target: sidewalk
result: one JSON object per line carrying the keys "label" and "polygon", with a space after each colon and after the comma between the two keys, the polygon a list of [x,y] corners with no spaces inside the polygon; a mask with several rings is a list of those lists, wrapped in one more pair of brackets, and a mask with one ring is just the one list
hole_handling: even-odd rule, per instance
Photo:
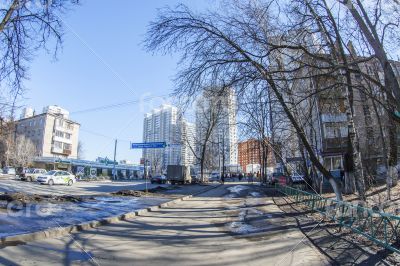
{"label": "sidewalk", "polygon": [[[296,227],[290,228],[282,228],[283,222],[280,211],[268,197],[262,196],[256,197],[242,196],[234,198],[226,197],[229,193],[226,189],[234,185],[224,185],[190,199],[176,203],[164,208],[124,221],[76,233],[72,235],[0,249],[0,264],[13,265],[152,265],[290,265],[329,265],[324,257],[319,253]],[[267,219],[263,218],[270,226],[266,232],[246,235],[237,234],[230,231],[229,225],[241,218],[241,214],[245,209],[248,213],[256,209],[262,211]],[[257,223],[249,214],[245,219],[251,223]]]}

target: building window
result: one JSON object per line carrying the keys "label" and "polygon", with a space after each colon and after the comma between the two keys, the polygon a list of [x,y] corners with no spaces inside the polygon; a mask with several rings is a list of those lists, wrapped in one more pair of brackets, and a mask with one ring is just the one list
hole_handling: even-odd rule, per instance
{"label": "building window", "polygon": [[324,123],[324,134],[325,138],[329,139],[336,138],[342,138],[347,137],[348,133],[348,126],[342,123]]}
{"label": "building window", "polygon": [[67,123],[66,126],[67,129],[72,130],[73,130],[73,124],[71,123]]}
{"label": "building window", "polygon": [[342,156],[333,156],[329,157],[325,157],[324,160],[324,167],[329,171],[333,170],[342,169]]}
{"label": "building window", "polygon": [[58,149],[62,149],[63,145],[63,143],[58,141],[54,141],[54,147]]}
{"label": "building window", "polygon": [[64,150],[71,150],[72,146],[71,144],[64,143]]}
{"label": "building window", "polygon": [[55,135],[59,137],[64,138],[64,133],[60,131],[56,130],[58,131],[55,131]]}
{"label": "building window", "polygon": [[67,139],[71,139],[71,134],[67,133],[65,133],[65,138]]}

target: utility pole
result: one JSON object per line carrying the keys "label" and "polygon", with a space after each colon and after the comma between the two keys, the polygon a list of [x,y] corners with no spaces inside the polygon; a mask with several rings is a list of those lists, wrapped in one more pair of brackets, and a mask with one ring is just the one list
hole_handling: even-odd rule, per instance
{"label": "utility pole", "polygon": [[113,168],[113,179],[116,180],[116,157],[117,143],[117,139],[115,139],[114,155]]}
{"label": "utility pole", "polygon": [[148,192],[148,181],[147,183],[148,175],[147,168],[147,164],[146,164],[148,161],[149,160],[145,159],[145,165],[144,163],[145,169],[144,168],[145,178],[145,191],[147,195]]}
{"label": "utility pole", "polygon": [[225,138],[224,129],[222,132],[222,173],[224,177],[225,175]]}
{"label": "utility pole", "polygon": [[220,132],[218,132],[218,159],[219,175],[221,180],[222,180],[222,176],[221,161],[221,155],[220,140]]}

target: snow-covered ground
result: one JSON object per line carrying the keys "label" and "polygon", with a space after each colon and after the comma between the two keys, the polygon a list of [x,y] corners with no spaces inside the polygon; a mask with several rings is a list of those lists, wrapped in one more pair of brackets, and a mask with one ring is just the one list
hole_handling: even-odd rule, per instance
{"label": "snow-covered ground", "polygon": [[142,197],[138,198],[128,197],[112,197],[105,196],[103,197],[93,197],[78,203],[71,203],[73,202],[55,204],[51,203],[31,204],[25,207],[11,204],[7,209],[0,209],[0,237],[35,232],[49,228],[60,227],[94,220],[98,220],[106,217],[115,216],[156,205],[169,200],[168,198],[152,198]]}
{"label": "snow-covered ground", "polygon": [[237,185],[232,187],[227,188],[227,190],[228,190],[232,193],[238,194],[243,191],[245,190],[249,190],[250,188],[247,186],[241,185]]}
{"label": "snow-covered ground", "polygon": [[[261,232],[263,232],[279,225],[274,220],[278,217],[277,213],[269,213],[265,208],[266,201],[267,199],[262,189],[256,186],[236,185],[226,189],[230,192],[224,197],[227,205],[227,209],[235,213],[237,217],[228,223],[226,226],[229,231],[233,233],[243,235]],[[246,199],[243,201],[238,201],[240,197]]]}

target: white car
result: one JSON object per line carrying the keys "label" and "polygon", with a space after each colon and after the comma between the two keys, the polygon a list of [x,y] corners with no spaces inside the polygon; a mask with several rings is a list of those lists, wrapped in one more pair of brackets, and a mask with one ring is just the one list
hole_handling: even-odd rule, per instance
{"label": "white car", "polygon": [[66,171],[54,170],[52,170],[43,175],[42,175],[37,178],[37,182],[41,184],[47,184],[51,186],[51,185],[58,184],[62,184],[66,185],[71,186],[76,182],[76,177],[72,174]]}
{"label": "white car", "polygon": [[21,177],[21,180],[25,180],[30,182],[35,181],[36,181],[38,177],[46,174],[48,172],[44,169],[39,169],[33,168],[35,169],[30,169],[26,171],[23,177]]}

